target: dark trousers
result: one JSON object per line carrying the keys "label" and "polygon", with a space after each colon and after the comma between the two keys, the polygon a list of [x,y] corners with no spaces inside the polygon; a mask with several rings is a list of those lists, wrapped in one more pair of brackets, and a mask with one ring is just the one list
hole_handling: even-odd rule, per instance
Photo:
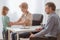
{"label": "dark trousers", "polygon": [[[19,34],[19,38],[29,38],[30,34],[30,32],[26,32]],[[13,33],[12,36],[12,40],[17,40],[17,36],[16,33]],[[32,32],[34,34],[38,32]]]}
{"label": "dark trousers", "polygon": [[32,37],[34,38],[30,38],[30,40],[57,40],[57,38],[55,37]]}
{"label": "dark trousers", "polygon": [[3,40],[8,40],[8,31],[3,30],[2,34],[3,32]]}

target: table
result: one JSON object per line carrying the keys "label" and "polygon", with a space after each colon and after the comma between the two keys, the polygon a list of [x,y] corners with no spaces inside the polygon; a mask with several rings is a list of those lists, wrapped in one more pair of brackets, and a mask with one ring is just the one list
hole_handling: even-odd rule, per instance
{"label": "table", "polygon": [[20,25],[20,26],[15,25],[11,27],[7,27],[8,33],[8,40],[12,40],[10,38],[10,31],[18,33],[17,34],[17,40],[19,39],[19,35],[18,37],[19,33],[20,32],[28,32],[37,31],[34,29],[42,27],[41,28],[43,27],[40,26],[27,26],[25,27]]}

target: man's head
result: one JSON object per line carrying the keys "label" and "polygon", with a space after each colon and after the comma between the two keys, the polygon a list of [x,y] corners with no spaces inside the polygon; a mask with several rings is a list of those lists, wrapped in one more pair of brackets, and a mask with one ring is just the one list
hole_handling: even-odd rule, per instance
{"label": "man's head", "polygon": [[27,12],[28,8],[28,4],[25,2],[24,2],[20,5],[18,6],[20,7],[22,12]]}
{"label": "man's head", "polygon": [[52,2],[48,2],[47,4],[46,2],[45,9],[46,13],[49,14],[55,11],[56,9],[56,7],[54,3]]}
{"label": "man's head", "polygon": [[7,14],[9,10],[9,8],[5,6],[3,6],[2,13],[2,15],[7,15]]}

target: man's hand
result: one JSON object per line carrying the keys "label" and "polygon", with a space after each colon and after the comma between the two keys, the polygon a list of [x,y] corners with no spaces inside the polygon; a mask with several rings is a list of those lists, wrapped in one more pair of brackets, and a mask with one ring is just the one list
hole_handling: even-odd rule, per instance
{"label": "man's hand", "polygon": [[36,28],[37,33],[38,32],[42,30],[42,28]]}

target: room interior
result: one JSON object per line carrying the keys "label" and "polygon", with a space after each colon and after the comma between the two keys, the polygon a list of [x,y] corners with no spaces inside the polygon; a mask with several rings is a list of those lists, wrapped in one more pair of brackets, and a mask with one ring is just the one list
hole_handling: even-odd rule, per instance
{"label": "room interior", "polygon": [[[22,13],[20,9],[19,10],[19,5],[23,2],[27,2],[29,6],[29,10],[31,14],[32,12],[33,16],[35,14],[39,14],[37,15],[42,14],[43,15],[42,19],[43,17],[42,24],[46,24],[47,22],[47,18],[48,20],[47,14],[45,12],[45,8],[44,8],[46,3],[49,2],[54,2],[56,4],[57,8],[56,9],[56,14],[57,12],[60,18],[60,5],[59,7],[60,3],[60,0],[0,0],[0,31],[1,35],[0,33],[0,39],[2,40],[3,39],[2,34],[2,29],[3,31],[2,27],[3,29],[1,18],[2,14],[1,16],[2,11],[2,7],[5,6],[9,7],[10,10],[9,11],[8,16],[10,17],[10,21],[14,21],[12,22],[16,21],[21,17]],[[26,38],[25,40],[27,40]],[[38,19],[39,19],[39,18],[38,17]],[[59,40],[59,39],[58,38],[58,40]]]}

